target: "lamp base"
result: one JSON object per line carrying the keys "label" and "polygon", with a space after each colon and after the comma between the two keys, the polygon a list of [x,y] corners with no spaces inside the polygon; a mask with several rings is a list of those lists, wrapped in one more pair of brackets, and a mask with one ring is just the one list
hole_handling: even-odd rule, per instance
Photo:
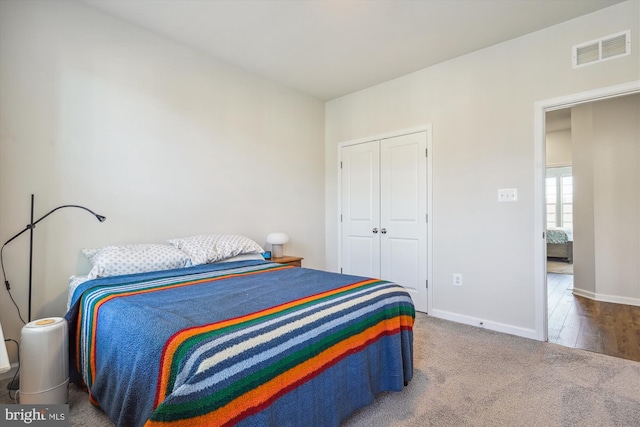
{"label": "lamp base", "polygon": [[283,256],[283,245],[281,244],[272,244],[272,257],[275,258],[279,258]]}

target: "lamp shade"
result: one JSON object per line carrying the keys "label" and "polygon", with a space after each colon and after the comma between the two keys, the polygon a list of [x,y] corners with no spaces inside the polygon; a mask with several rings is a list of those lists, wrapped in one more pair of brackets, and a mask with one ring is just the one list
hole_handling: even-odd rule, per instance
{"label": "lamp shade", "polygon": [[10,364],[6,347],[3,333],[1,323],[0,324],[0,373],[4,373],[10,369]]}
{"label": "lamp shade", "polygon": [[287,234],[280,232],[269,233],[266,239],[267,243],[281,245],[286,243],[290,240]]}

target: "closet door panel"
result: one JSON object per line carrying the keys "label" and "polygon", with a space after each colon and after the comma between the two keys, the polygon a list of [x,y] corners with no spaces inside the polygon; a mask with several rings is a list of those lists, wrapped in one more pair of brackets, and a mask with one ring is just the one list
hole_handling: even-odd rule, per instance
{"label": "closet door panel", "polygon": [[381,277],[399,284],[408,289],[417,305],[426,307],[427,249],[427,184],[426,133],[416,133],[382,140],[380,149],[381,175],[380,180],[381,196],[380,200],[381,220]]}
{"label": "closet door panel", "polygon": [[389,237],[382,239],[386,239],[386,244],[389,248],[388,253],[388,263],[386,275],[386,279],[402,285],[406,287],[417,288],[420,279],[419,274],[418,243],[417,239],[409,239]]}
{"label": "closet door panel", "polygon": [[342,199],[342,267],[344,273],[372,277],[380,277],[380,261],[379,257],[380,249],[380,202],[379,141],[345,147],[342,151],[341,189]]}

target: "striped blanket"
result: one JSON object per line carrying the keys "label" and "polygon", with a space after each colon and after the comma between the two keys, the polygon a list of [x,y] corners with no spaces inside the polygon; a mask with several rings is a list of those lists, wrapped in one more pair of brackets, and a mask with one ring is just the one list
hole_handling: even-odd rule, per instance
{"label": "striped blanket", "polygon": [[244,261],[226,264],[214,264],[169,271],[103,278],[84,283],[76,289],[66,318],[70,326],[70,352],[72,380],[86,387],[93,403],[102,407],[118,426],[164,425],[189,426],[237,425],[256,426],[337,426],[354,411],[372,402],[376,394],[382,391],[399,391],[412,377],[412,329],[415,311],[410,297],[402,287],[385,281],[292,267],[261,261]]}

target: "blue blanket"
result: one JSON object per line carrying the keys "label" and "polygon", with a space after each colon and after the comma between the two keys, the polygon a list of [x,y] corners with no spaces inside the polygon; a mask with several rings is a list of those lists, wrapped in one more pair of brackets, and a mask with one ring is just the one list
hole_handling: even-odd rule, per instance
{"label": "blue blanket", "polygon": [[225,264],[213,264],[176,270],[103,278],[84,283],[76,289],[66,318],[69,324],[72,380],[87,387],[92,402],[101,407],[118,426],[164,425],[337,426],[354,411],[372,402],[375,395],[381,391],[400,390],[412,377],[412,329],[415,312],[410,297],[401,286],[379,280],[338,274],[259,261],[244,261]]}

